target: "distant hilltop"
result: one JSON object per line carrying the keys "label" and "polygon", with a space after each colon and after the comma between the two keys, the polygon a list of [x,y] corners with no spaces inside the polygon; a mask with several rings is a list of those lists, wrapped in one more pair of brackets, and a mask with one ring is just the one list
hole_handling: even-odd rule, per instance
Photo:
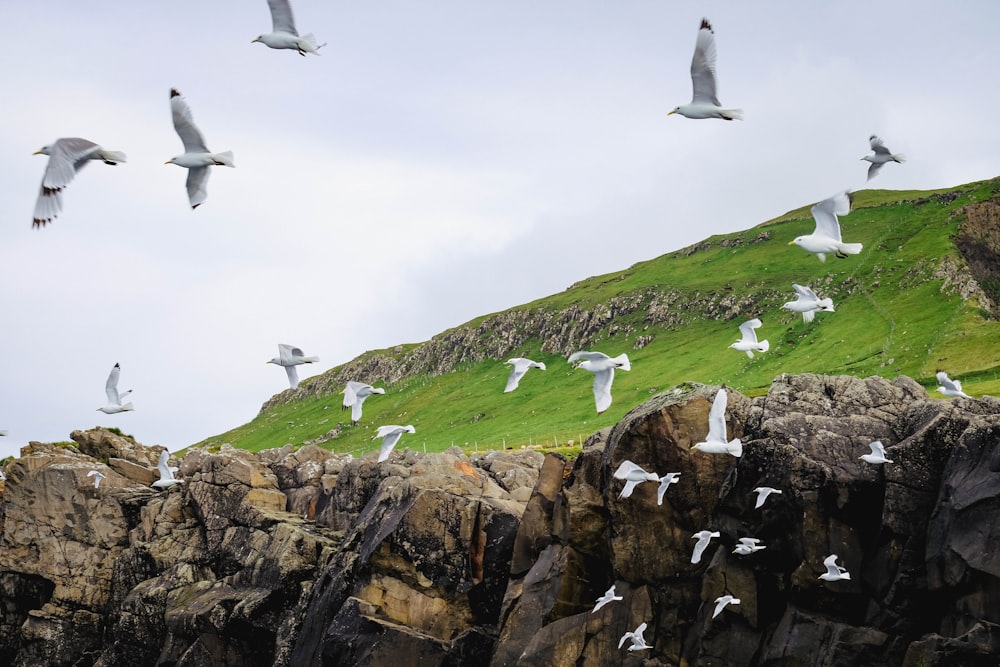
{"label": "distant hilltop", "polygon": [[[268,400],[252,422],[198,444],[229,444],[254,450],[287,444],[319,443],[338,452],[363,453],[377,425],[412,422],[418,432],[409,444],[437,452],[458,445],[485,449],[542,442],[564,443],[611,424],[659,389],[685,381],[724,383],[752,395],[762,393],[782,372],[894,376],[905,373],[933,391],[936,371],[944,369],[975,395],[1000,391],[1000,178],[936,191],[860,191],[853,194],[852,211],[839,219],[846,238],[865,244],[861,255],[823,262],[787,243],[798,235],[813,231],[809,205],[741,232],[716,236],[615,273],[578,280],[563,292],[465,323],[422,342],[367,352]],[[594,414],[589,377],[566,364],[566,356],[583,348],[630,355],[633,370],[616,375],[613,406],[599,418]],[[355,427],[341,410],[339,393],[349,379],[384,387],[387,393],[365,402],[363,421]],[[806,285],[836,303],[836,312],[820,314],[811,324],[781,305],[794,299],[792,283]],[[758,335],[770,339],[771,350],[751,360],[727,347],[739,337],[738,324],[754,316],[763,320]],[[510,357],[528,357],[548,365],[547,373],[529,375],[515,393],[502,394]]]}

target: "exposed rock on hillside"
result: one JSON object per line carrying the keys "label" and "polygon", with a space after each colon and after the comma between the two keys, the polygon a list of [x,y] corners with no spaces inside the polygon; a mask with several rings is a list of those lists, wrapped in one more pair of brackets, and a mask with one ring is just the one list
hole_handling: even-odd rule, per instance
{"label": "exposed rock on hillside", "polygon": [[[777,378],[767,395],[751,399],[731,390],[726,418],[730,435],[745,442],[742,459],[690,450],[704,436],[715,387],[688,384],[655,396],[612,428],[593,435],[574,462],[530,451],[494,452],[469,458],[456,448],[442,454],[395,452],[387,463],[336,456],[315,446],[250,454],[225,446],[218,452],[192,450],[178,464],[185,483],[160,493],[145,482],[158,451],[106,430],[73,433],[77,447],[33,443],[7,468],[0,503],[0,665],[465,665],[522,666],[673,665],[995,665],[1000,659],[1000,518],[1000,400],[935,400],[912,380],[801,375]],[[655,483],[639,484],[631,498],[619,499],[622,483],[610,474],[627,458],[656,473],[681,472],[658,506]],[[650,649],[637,654],[618,649],[618,638],[644,621]],[[893,463],[877,467],[857,459],[874,439],[882,440]],[[852,578],[830,583],[818,578],[829,554],[836,554]],[[720,531],[697,564],[690,563],[696,530]],[[738,537],[757,536],[767,548],[746,557],[732,553]],[[594,600],[613,584],[624,599],[591,614]],[[712,619],[715,598],[728,592],[741,600]],[[761,484],[781,489],[757,510],[753,489]],[[97,490],[85,473],[94,467],[109,475]]]}

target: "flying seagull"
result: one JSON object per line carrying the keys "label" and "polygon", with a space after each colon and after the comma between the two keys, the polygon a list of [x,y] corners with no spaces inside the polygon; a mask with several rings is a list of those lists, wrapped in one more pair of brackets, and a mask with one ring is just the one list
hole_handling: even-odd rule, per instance
{"label": "flying seagull", "polygon": [[73,137],[57,139],[55,143],[44,146],[33,154],[49,156],[33,215],[32,228],[43,227],[58,216],[62,208],[62,191],[73,179],[78,171],[84,167],[90,160],[100,160],[109,165],[114,166],[127,160],[123,152],[106,150],[97,144],[85,139]]}
{"label": "flying seagull", "polygon": [[382,462],[388,459],[391,452],[401,437],[404,432],[415,433],[415,428],[411,425],[404,426],[392,425],[378,427],[376,435],[372,439],[383,438],[377,462]]}
{"label": "flying seagull", "polygon": [[716,48],[713,28],[707,19],[703,18],[697,36],[694,54],[691,64],[691,75],[693,87],[693,95],[691,103],[678,106],[667,115],[678,114],[693,119],[721,118],[726,120],[743,119],[742,109],[723,109],[717,97],[716,66]]}
{"label": "flying seagull", "polygon": [[871,163],[867,175],[867,180],[870,180],[878,174],[884,164],[888,162],[892,162],[901,163],[905,162],[905,157],[901,154],[892,154],[890,150],[885,146],[883,140],[876,135],[872,134],[869,139],[871,148],[874,154],[864,156],[860,159]]}
{"label": "flying seagull", "polygon": [[729,347],[746,353],[751,360],[754,356],[754,351],[761,353],[768,351],[770,343],[766,340],[758,342],[755,329],[761,327],[762,323],[760,319],[755,318],[742,323],[739,328],[743,337]]}
{"label": "flying seagull", "polygon": [[849,255],[859,254],[863,248],[862,243],[846,243],[842,242],[840,225],[837,216],[847,215],[850,211],[851,201],[851,193],[847,191],[842,191],[814,205],[811,209],[816,225],[813,234],[796,237],[789,245],[796,245],[809,252],[816,254],[821,262],[825,262],[827,253],[835,253],[837,257],[842,259]]}
{"label": "flying seagull", "polygon": [[872,464],[876,464],[893,463],[893,461],[886,458],[883,444],[879,441],[874,441],[869,444],[872,452],[861,456],[858,458]]}
{"label": "flying seagull", "polygon": [[122,401],[132,393],[132,389],[121,394],[118,393],[118,384],[120,373],[120,365],[116,363],[109,374],[105,387],[108,403],[106,406],[96,409],[107,414],[114,414],[122,412],[135,410],[131,402],[123,404]]}
{"label": "flying seagull", "polygon": [[613,474],[616,479],[624,480],[626,482],[618,498],[627,498],[631,496],[636,486],[641,483],[647,481],[659,481],[660,478],[654,473],[648,473],[641,467],[629,460],[624,460]]}
{"label": "flying seagull", "polygon": [[602,596],[596,599],[596,604],[591,613],[596,612],[604,606],[612,601],[620,601],[624,597],[615,595],[615,585],[612,585]]}
{"label": "flying seagull", "polygon": [[849,572],[844,568],[836,564],[837,556],[834,554],[827,557],[823,562],[827,569],[827,572],[819,576],[819,579],[828,581],[851,580]]}
{"label": "flying seagull", "polygon": [[647,623],[643,622],[633,632],[627,632],[621,637],[618,648],[621,649],[627,640],[631,640],[631,644],[628,649],[630,651],[638,651],[652,648],[652,646],[647,644],[644,639],[643,634],[647,627]]}
{"label": "flying seagull", "polygon": [[691,448],[712,454],[729,454],[738,458],[742,456],[742,442],[737,438],[727,442],[727,431],[725,419],[728,397],[725,388],[720,388],[716,395],[709,413],[709,431],[704,442],[695,443]]}
{"label": "flying seagull", "polygon": [[660,483],[657,492],[657,504],[662,505],[663,498],[670,484],[674,483],[678,481],[681,473],[677,472],[672,472],[658,478]]}
{"label": "flying seagull", "polygon": [[760,508],[771,494],[782,494],[782,491],[768,486],[761,486],[753,489],[753,492],[757,494],[755,509]]}
{"label": "flying seagull", "polygon": [[796,284],[792,284],[793,288],[796,294],[796,300],[784,303],[783,308],[787,309],[791,311],[801,313],[805,323],[810,323],[814,320],[815,313],[820,311],[827,312],[834,312],[833,300],[829,298],[820,299],[810,287]]}
{"label": "flying seagull", "polygon": [[203,136],[194,123],[190,108],[176,89],[170,89],[170,102],[174,127],[183,144],[184,153],[168,160],[165,164],[173,164],[189,169],[186,184],[190,204],[193,209],[203,204],[207,197],[207,184],[210,166],[222,166],[235,167],[232,150],[214,154],[207,148]]}
{"label": "flying seagull", "polygon": [[708,546],[712,538],[720,537],[720,532],[716,531],[701,530],[691,536],[697,540],[690,561],[693,565],[700,562],[703,553]]}
{"label": "flying seagull", "polygon": [[299,35],[296,29],[289,0],[267,0],[272,19],[272,32],[263,34],[252,40],[251,43],[262,43],[273,49],[295,49],[302,57],[309,53],[320,55],[318,50],[327,44],[318,45],[313,34]]}
{"label": "flying seagull", "polygon": [[935,374],[940,385],[936,390],[945,396],[972,398],[963,392],[961,381],[950,379],[946,372],[940,371]]}
{"label": "flying seagull", "polygon": [[[300,348],[291,345],[283,344],[279,344],[279,356],[271,359],[266,362],[284,367],[286,371],[291,389],[297,389],[299,382],[296,367],[298,365],[318,362],[320,358],[313,356],[306,357]],[[360,406],[358,415],[360,419]]]}
{"label": "flying seagull", "polygon": [[733,553],[743,556],[749,555],[758,551],[766,548],[765,546],[760,544],[760,539],[751,537],[743,537],[738,540],[739,544],[734,548]]}
{"label": "flying seagull", "polygon": [[512,365],[513,367],[508,378],[504,393],[508,393],[514,391],[519,385],[520,380],[530,368],[537,368],[543,371],[547,369],[543,362],[536,362],[526,358],[510,358],[506,363]]}
{"label": "flying seagull", "polygon": [[88,477],[94,477],[94,488],[98,490],[101,480],[105,479],[106,475],[97,470],[90,470],[87,474]]}
{"label": "flying seagull", "polygon": [[732,604],[736,605],[740,604],[741,600],[729,594],[719,597],[715,599],[716,604],[712,616],[714,618],[720,614],[727,605]]}
{"label": "flying seagull", "polygon": [[160,477],[161,478],[152,484],[153,487],[158,488],[167,489],[177,484],[184,483],[184,480],[175,478],[174,474],[177,468],[168,466],[169,453],[165,448],[161,453],[158,460],[157,467]]}
{"label": "flying seagull", "polygon": [[[385,388],[377,388],[365,383],[353,381],[348,381],[346,386],[343,391],[344,397],[342,405],[345,409],[350,408],[352,412],[351,417],[353,423],[360,422],[362,415],[362,407],[365,400],[370,396],[374,394],[385,394]],[[295,367],[287,367],[293,369]]]}
{"label": "flying seagull", "polygon": [[616,368],[627,371],[631,369],[629,359],[625,353],[613,358],[600,352],[578,351],[569,356],[568,363],[576,363],[575,367],[585,370],[594,374],[593,387],[597,412],[599,414],[603,413],[612,403],[611,389]]}

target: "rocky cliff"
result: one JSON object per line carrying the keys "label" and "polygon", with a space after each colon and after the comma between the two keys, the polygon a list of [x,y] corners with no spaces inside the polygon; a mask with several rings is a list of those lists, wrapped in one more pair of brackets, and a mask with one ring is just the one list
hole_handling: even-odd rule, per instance
{"label": "rocky cliff", "polygon": [[[1000,659],[1000,400],[933,400],[912,380],[803,375],[778,377],[766,395],[752,399],[731,391],[727,419],[730,436],[743,438],[742,459],[690,450],[707,433],[707,415],[716,387],[684,385],[654,397],[608,431],[596,433],[573,462],[527,450],[468,457],[456,449],[439,455],[397,451],[386,463],[336,456],[316,447],[260,452],[191,450],[178,463],[183,484],[162,492],[150,487],[157,450],[104,430],[73,433],[73,447],[33,443],[5,467],[0,516],[0,664],[21,665],[683,665],[995,665]],[[640,484],[630,498],[618,498],[623,484],[611,474],[625,458],[659,474],[682,473],[657,506],[655,482]],[[643,622],[650,649],[634,653],[618,648],[619,638]],[[830,582],[818,579],[827,555],[836,553],[852,579]],[[878,438],[893,462],[878,467],[857,459]],[[719,531],[699,563],[692,564],[693,532]],[[758,537],[766,549],[745,557],[732,553],[738,537]],[[623,598],[592,614],[594,600],[613,584]],[[757,509],[753,489],[763,484],[782,490]],[[713,618],[714,600],[725,593],[740,599]],[[108,475],[97,489],[86,475],[93,468]]]}

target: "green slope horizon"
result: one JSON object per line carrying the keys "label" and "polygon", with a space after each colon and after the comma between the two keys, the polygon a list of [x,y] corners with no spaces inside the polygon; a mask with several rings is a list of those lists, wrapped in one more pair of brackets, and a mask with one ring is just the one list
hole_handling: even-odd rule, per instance
{"label": "green slope horizon", "polygon": [[[211,448],[226,443],[252,451],[311,443],[356,456],[379,449],[372,437],[379,425],[412,424],[417,432],[405,435],[397,447],[438,452],[453,446],[479,450],[574,443],[615,422],[655,394],[686,382],[726,385],[751,396],[765,393],[777,375],[807,373],[913,377],[935,395],[936,371],[945,370],[975,397],[1000,390],[1000,180],[995,179],[934,191],[861,190],[853,194],[852,212],[840,219],[845,241],[864,243],[862,254],[842,259],[830,257],[824,262],[787,242],[814,229],[809,204],[747,230],[717,236],[616,272],[583,279],[560,293],[476,319],[438,334],[428,341],[368,352],[271,398],[251,422],[196,444]],[[570,353],[585,349],[630,356],[632,371],[615,373],[612,407],[596,415],[590,373],[572,368],[565,360]],[[811,324],[781,305],[794,299],[792,282],[810,286],[822,297],[832,297],[836,311],[818,313]],[[366,400],[362,422],[352,426],[340,392],[349,379],[386,389]],[[728,346],[739,338],[738,325],[755,316],[764,322],[757,335],[770,341],[770,350],[751,359]],[[514,392],[503,394],[510,367],[504,361],[519,355],[547,364],[547,371],[531,369]]]}

